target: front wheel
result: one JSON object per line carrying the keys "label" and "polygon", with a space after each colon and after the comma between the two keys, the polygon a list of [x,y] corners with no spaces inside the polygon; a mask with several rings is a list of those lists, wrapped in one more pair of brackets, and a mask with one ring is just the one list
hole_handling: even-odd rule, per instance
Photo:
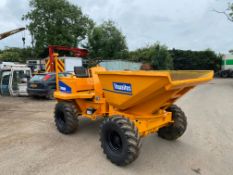
{"label": "front wheel", "polygon": [[181,136],[183,135],[186,130],[187,126],[187,120],[184,112],[178,106],[174,105],[173,105],[167,109],[168,112],[172,112],[172,118],[174,122],[171,125],[163,127],[158,130],[158,136],[164,139],[169,140],[175,140]]}
{"label": "front wheel", "polygon": [[64,134],[70,134],[76,131],[76,130],[78,126],[78,111],[75,105],[71,102],[58,102],[56,105],[54,115],[56,127],[57,127],[58,131]]}
{"label": "front wheel", "polygon": [[133,122],[121,116],[115,116],[113,117],[109,117],[105,118],[101,126],[100,127],[100,136],[101,146],[108,159],[113,163],[120,166],[124,166],[131,163],[132,162],[138,157],[141,144],[140,137],[138,131]]}

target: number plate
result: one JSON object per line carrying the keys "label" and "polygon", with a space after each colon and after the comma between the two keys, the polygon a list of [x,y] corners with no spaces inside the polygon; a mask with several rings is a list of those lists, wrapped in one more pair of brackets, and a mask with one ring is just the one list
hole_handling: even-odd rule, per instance
{"label": "number plate", "polygon": [[35,88],[37,87],[37,84],[31,84],[30,87]]}

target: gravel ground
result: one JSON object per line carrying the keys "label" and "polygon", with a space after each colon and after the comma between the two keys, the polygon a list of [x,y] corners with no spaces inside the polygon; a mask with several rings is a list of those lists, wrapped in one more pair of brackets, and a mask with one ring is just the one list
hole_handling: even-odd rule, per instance
{"label": "gravel ground", "polygon": [[41,99],[35,99],[24,97],[0,97],[0,175],[13,175],[42,174],[51,175],[77,174],[84,175],[88,174],[125,175],[136,174],[184,175],[231,175],[233,171],[233,97],[233,79],[215,79],[214,81],[196,88],[182,98],[177,103],[184,111],[188,118],[188,128],[185,134],[178,140],[173,142],[160,139],[154,134],[144,138],[140,156],[135,162],[128,166],[124,167],[118,167],[110,163],[102,152],[99,141],[98,128],[101,120],[94,122],[87,119],[81,119],[79,131],[72,135],[62,135],[55,128],[53,120],[53,112],[56,101],[49,101]]}

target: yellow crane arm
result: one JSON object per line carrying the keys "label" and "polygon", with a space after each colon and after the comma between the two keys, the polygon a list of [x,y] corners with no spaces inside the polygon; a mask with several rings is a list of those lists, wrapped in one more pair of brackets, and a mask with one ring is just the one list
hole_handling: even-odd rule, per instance
{"label": "yellow crane arm", "polygon": [[0,34],[0,40],[1,40],[9,36],[17,33],[25,30],[25,28],[24,27],[16,29],[6,32]]}

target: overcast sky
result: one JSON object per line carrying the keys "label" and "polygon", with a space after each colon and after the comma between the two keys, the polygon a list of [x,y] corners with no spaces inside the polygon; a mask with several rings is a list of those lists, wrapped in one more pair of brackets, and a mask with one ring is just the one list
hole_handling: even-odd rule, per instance
{"label": "overcast sky", "polygon": [[[86,14],[98,24],[99,24],[106,20],[110,19],[116,22],[117,26],[119,27],[126,37],[129,48],[131,50],[151,44],[157,41],[168,46],[170,48],[182,49],[201,50],[210,48],[217,52],[226,53],[231,49],[233,49],[233,23],[229,22],[224,15],[218,14],[212,11],[213,9],[222,10],[226,9],[228,2],[233,2],[232,0],[159,0],[80,0],[71,0],[69,1],[81,7],[84,14]],[[25,26],[27,24],[21,20],[22,15],[26,13],[29,9],[28,4],[29,0],[0,0],[0,33],[19,27]],[[6,46],[13,47],[22,47],[22,39],[24,32],[9,37],[0,41],[0,50]],[[30,41],[29,32],[26,32],[26,45],[30,45]]]}

